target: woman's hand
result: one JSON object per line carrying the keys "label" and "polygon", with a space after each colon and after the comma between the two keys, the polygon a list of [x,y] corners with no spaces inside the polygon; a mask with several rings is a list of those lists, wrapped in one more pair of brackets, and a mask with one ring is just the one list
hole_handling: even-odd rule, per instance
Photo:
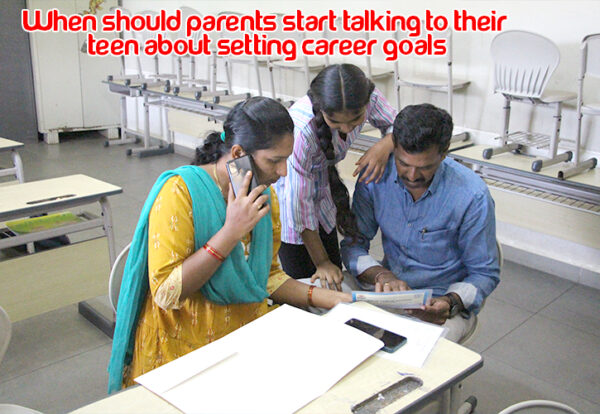
{"label": "woman's hand", "polygon": [[364,168],[366,170],[359,181],[367,184],[373,181],[379,182],[384,172],[390,154],[394,148],[393,142],[390,134],[388,134],[378,142],[371,147],[355,164],[359,166],[354,171],[353,176],[357,176]]}
{"label": "woman's hand", "polygon": [[253,172],[249,171],[246,175],[240,191],[236,198],[234,194],[231,183],[229,185],[228,200],[224,227],[231,236],[240,241],[243,236],[250,232],[261,219],[268,214],[270,210],[270,206],[266,203],[269,197],[268,195],[260,195],[266,189],[266,185],[260,185],[253,189],[248,195],[243,195],[248,192]]}
{"label": "woman's hand", "polygon": [[315,274],[311,278],[311,283],[313,283],[318,279],[320,279],[321,287],[324,288],[328,288],[332,290],[336,290],[341,291],[342,289],[341,283],[342,283],[344,277],[340,268],[334,264],[329,260],[327,260],[316,266],[316,270]]}

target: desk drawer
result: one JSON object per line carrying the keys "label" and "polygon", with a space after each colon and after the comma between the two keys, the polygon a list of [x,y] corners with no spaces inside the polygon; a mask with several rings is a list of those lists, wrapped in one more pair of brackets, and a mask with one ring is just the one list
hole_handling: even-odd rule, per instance
{"label": "desk drawer", "polygon": [[108,243],[106,236],[54,249],[16,258],[0,261],[0,303],[7,312],[12,322],[24,319],[98,296],[107,294],[109,273]]}

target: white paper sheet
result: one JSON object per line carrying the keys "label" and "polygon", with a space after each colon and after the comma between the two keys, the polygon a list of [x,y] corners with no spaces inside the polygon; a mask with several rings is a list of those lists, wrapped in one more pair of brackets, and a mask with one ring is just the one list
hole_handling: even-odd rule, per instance
{"label": "white paper sheet", "polygon": [[351,327],[284,305],[227,336],[140,377],[136,381],[186,413],[292,413],[324,393],[345,375],[383,346],[382,342]]}
{"label": "white paper sheet", "polygon": [[362,306],[340,304],[325,315],[324,318],[344,324],[348,319],[356,318],[406,337],[408,342],[393,353],[378,351],[377,356],[392,360],[416,367],[422,367],[438,340],[444,332],[446,328],[428,323],[422,322],[409,318],[387,312],[368,309],[373,305],[361,304]]}

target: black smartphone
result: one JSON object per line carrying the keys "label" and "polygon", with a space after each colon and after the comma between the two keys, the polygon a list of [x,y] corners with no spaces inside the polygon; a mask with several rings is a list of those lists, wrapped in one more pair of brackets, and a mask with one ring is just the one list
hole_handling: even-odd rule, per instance
{"label": "black smartphone", "polygon": [[252,171],[252,178],[248,192],[248,193],[258,186],[258,181],[256,171],[252,157],[249,155],[245,155],[231,160],[226,163],[226,167],[228,172],[229,178],[232,184],[233,190],[236,197],[240,192],[246,175],[248,171]]}
{"label": "black smartphone", "polygon": [[389,331],[360,320],[353,318],[344,323],[362,331],[380,340],[384,343],[383,351],[390,353],[394,352],[406,343],[407,338],[398,334]]}

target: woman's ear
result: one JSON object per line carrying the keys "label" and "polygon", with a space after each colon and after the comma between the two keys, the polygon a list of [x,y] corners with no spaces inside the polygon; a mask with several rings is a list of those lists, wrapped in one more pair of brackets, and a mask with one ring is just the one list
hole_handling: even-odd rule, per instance
{"label": "woman's ear", "polygon": [[242,147],[238,144],[234,144],[231,149],[231,155],[233,159],[239,158],[245,155],[247,155],[246,154]]}

